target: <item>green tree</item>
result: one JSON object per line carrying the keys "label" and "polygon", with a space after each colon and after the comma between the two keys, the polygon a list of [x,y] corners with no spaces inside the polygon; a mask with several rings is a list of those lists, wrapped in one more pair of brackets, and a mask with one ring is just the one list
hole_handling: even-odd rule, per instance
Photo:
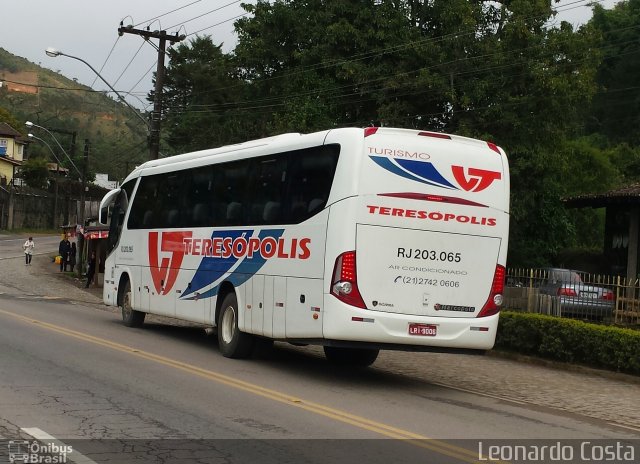
{"label": "green tree", "polygon": [[9,124],[13,128],[19,132],[24,133],[24,129],[22,124],[20,124],[16,117],[10,112],[7,109],[0,107],[0,121]]}
{"label": "green tree", "polygon": [[233,78],[233,69],[229,57],[221,51],[221,46],[213,44],[210,37],[197,37],[188,43],[182,43],[168,52],[172,60],[167,68],[164,95],[165,106],[164,127],[168,133],[166,140],[175,152],[183,152],[214,147],[238,141],[245,126],[239,119],[227,117],[232,112],[242,90],[243,82]]}
{"label": "green tree", "polygon": [[593,108],[588,121],[590,131],[603,134],[608,138],[611,144],[626,143],[632,146],[640,146],[640,87],[637,80],[640,75],[640,27],[640,0],[625,0],[617,3],[613,9],[607,10],[596,3],[590,25],[602,35],[604,44],[604,59],[598,70],[597,80],[600,87],[594,101]]}
{"label": "green tree", "polygon": [[47,160],[43,158],[31,158],[24,162],[20,169],[20,176],[29,187],[40,189],[46,189],[48,186],[49,173],[47,165]]}
{"label": "green tree", "polygon": [[[584,118],[597,88],[595,78],[601,58],[600,33],[591,25],[575,30],[566,22],[552,28],[549,22],[553,15],[553,0],[511,0],[497,1],[443,0],[260,0],[254,5],[243,5],[251,15],[235,22],[239,40],[232,55],[226,57],[209,42],[176,48],[171,107],[184,109],[170,127],[172,142],[186,146],[190,138],[198,139],[191,127],[208,127],[207,137],[198,146],[220,140],[213,130],[224,130],[226,138],[242,140],[285,132],[304,132],[342,126],[384,125],[450,132],[491,140],[506,148],[512,171],[511,264],[548,263],[559,249],[576,241],[576,222],[559,200],[572,192],[564,176],[580,173],[579,163],[584,156],[603,163],[612,156],[599,153],[578,154],[569,142],[582,134]],[[198,88],[208,88],[209,94],[195,90],[191,65],[199,78]],[[206,102],[208,94],[219,96],[217,100]],[[220,65],[214,68],[213,56]]]}

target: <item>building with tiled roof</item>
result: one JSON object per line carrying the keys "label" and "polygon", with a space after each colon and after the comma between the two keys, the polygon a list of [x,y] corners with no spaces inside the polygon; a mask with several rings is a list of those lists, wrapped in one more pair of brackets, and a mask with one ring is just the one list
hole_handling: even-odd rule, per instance
{"label": "building with tiled roof", "polygon": [[6,186],[12,182],[15,172],[16,167],[21,166],[24,159],[25,148],[29,141],[23,137],[21,133],[16,130],[7,123],[0,122],[0,185]]}

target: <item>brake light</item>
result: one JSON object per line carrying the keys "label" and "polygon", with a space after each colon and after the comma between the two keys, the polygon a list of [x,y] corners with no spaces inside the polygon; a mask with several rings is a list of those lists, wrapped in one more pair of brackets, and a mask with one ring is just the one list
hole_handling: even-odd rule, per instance
{"label": "brake light", "polygon": [[377,132],[379,128],[377,127],[368,127],[364,129],[364,136],[365,138],[376,133]]}
{"label": "brake light", "polygon": [[339,255],[335,262],[330,292],[341,301],[348,304],[359,308],[366,309],[366,306],[359,291],[357,283],[356,262],[356,251],[349,251]]}
{"label": "brake light", "polygon": [[487,142],[488,147],[492,150],[499,154],[501,154],[499,149],[498,147],[495,143],[491,142]]}
{"label": "brake light", "polygon": [[423,131],[418,133],[419,136],[425,136],[437,138],[446,139],[451,139],[451,136],[447,134],[442,133],[432,132]]}
{"label": "brake light", "polygon": [[604,290],[602,295],[601,298],[602,299],[611,301],[615,299],[614,293],[610,290]]}
{"label": "brake light", "polygon": [[577,297],[577,292],[572,288],[560,287],[557,292],[557,296],[562,296]]}
{"label": "brake light", "polygon": [[485,304],[477,317],[485,317],[494,315],[498,313],[503,302],[503,297],[505,274],[505,267],[497,264],[495,271],[490,294]]}
{"label": "brake light", "polygon": [[479,203],[464,199],[453,197],[437,195],[409,192],[401,192],[397,193],[379,193],[378,195],[380,196],[418,200],[456,204],[480,207],[487,207],[487,206]]}

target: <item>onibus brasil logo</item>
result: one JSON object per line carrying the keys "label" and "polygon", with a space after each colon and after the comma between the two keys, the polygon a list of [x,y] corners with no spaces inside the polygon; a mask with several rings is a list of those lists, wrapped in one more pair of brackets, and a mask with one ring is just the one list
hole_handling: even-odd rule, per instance
{"label": "onibus brasil logo", "polygon": [[9,463],[15,463],[50,464],[67,463],[69,456],[73,451],[72,445],[66,445],[54,442],[42,443],[35,440],[10,440],[8,443]]}

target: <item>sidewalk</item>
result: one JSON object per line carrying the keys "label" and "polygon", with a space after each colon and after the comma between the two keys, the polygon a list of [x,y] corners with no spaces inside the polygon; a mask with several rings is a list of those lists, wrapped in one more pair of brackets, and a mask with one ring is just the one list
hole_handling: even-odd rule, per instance
{"label": "sidewalk", "polygon": [[[493,352],[486,356],[431,353],[420,353],[383,351],[373,368],[389,373],[451,388],[472,392],[492,398],[523,403],[532,407],[549,408],[584,417],[603,420],[630,428],[640,435],[640,378],[603,371],[551,363],[546,363],[519,357],[512,359]],[[59,273],[59,266],[51,261],[54,252],[34,256],[32,266],[25,266],[23,257],[5,259],[0,262],[0,292],[10,294],[36,295],[72,300],[103,309],[101,288],[84,288],[85,280],[80,280],[69,273]]]}
{"label": "sidewalk", "polygon": [[3,259],[0,268],[0,292],[10,294],[43,296],[49,298],[63,298],[89,304],[102,304],[102,288],[83,288],[87,281],[78,279],[75,273],[59,271],[59,265],[52,262],[52,258],[56,253],[52,251],[33,255],[31,266],[25,265],[24,257]]}

